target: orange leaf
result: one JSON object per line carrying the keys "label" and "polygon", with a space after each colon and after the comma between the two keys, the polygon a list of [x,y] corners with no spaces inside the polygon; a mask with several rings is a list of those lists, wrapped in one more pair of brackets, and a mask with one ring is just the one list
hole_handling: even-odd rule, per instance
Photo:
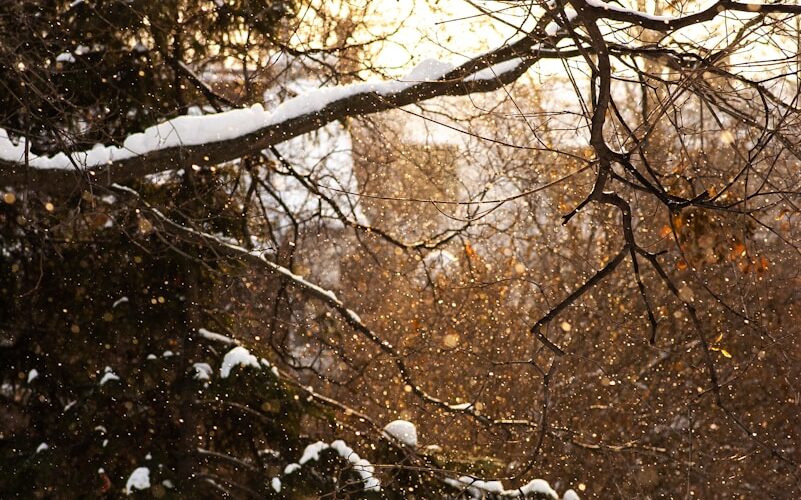
{"label": "orange leaf", "polygon": [[469,243],[465,243],[465,252],[468,258],[473,258],[477,257],[477,253]]}
{"label": "orange leaf", "polygon": [[732,253],[737,257],[744,256],[746,255],[746,247],[743,243],[739,242],[734,245]]}

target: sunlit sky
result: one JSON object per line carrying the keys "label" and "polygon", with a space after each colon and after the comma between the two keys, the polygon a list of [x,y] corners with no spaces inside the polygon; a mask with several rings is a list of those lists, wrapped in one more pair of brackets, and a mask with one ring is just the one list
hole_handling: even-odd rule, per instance
{"label": "sunlit sky", "polygon": [[[392,41],[383,45],[377,56],[377,64],[388,68],[409,67],[426,58],[434,57],[457,63],[502,44],[514,36],[516,29],[499,21],[490,21],[476,6],[493,12],[499,10],[499,1],[478,1],[473,4],[465,0],[414,1],[406,0],[380,0],[376,21],[387,26],[396,26],[399,20],[407,19],[400,31],[392,37]],[[521,18],[517,9],[505,8],[498,16],[511,24],[518,23]]]}
{"label": "sunlit sky", "polygon": [[[517,28],[526,17],[520,7],[511,8],[503,2],[488,0],[378,0],[374,12],[374,24],[387,30],[396,28],[403,20],[402,28],[386,42],[377,47],[376,64],[394,74],[401,74],[425,58],[437,58],[457,64],[469,58],[516,38]],[[695,42],[704,39],[708,48],[724,46],[726,38],[732,37],[741,24],[725,21],[722,15],[713,21],[681,30],[673,35],[677,40]],[[622,1],[622,5],[652,13],[660,14],[665,13],[650,0]],[[776,49],[752,44],[748,49],[751,59],[767,59]],[[692,13],[707,7],[712,0],[685,1],[684,13]],[[549,64],[539,64],[539,70],[556,71],[561,70],[561,63]],[[731,14],[727,17],[748,18],[754,15],[742,13]],[[531,28],[532,18],[529,14],[524,30]],[[493,20],[479,9],[493,13]],[[540,12],[536,9],[528,13],[538,17]]]}

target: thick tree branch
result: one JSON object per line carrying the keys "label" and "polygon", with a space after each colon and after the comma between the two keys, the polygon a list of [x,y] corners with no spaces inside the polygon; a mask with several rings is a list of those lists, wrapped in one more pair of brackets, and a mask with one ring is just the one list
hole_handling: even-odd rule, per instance
{"label": "thick tree branch", "polygon": [[[6,138],[0,137],[0,178],[4,187],[25,188],[51,194],[67,194],[81,187],[88,178],[93,184],[104,185],[128,181],[166,170],[184,168],[194,165],[206,166],[231,161],[317,129],[332,121],[389,110],[440,96],[457,96],[493,91],[516,80],[539,59],[563,57],[558,51],[541,48],[534,37],[526,36],[514,43],[486,53],[450,70],[445,69],[444,63],[434,64],[434,73],[413,71],[405,80],[391,82],[358,84],[348,87],[324,88],[286,102],[273,113],[267,113],[259,108],[240,109],[202,117],[181,117],[148,129],[143,135],[131,137],[124,147],[104,147],[99,145],[92,150],[67,154],[63,152],[53,157],[27,157],[20,154],[23,144],[15,146]],[[484,76],[482,70],[504,63]],[[198,137],[215,139],[198,141]],[[252,122],[243,127],[241,121]],[[194,137],[184,138],[183,133]],[[143,149],[139,155],[134,152]]]}
{"label": "thick tree branch", "polygon": [[757,2],[739,2],[732,0],[719,0],[698,12],[682,16],[657,16],[631,9],[624,8],[612,3],[607,3],[600,0],[580,0],[576,2],[577,10],[591,11],[595,17],[633,24],[656,31],[664,32],[673,31],[689,26],[710,21],[720,14],[726,11],[769,14],[786,14],[797,15],[801,14],[801,5],[783,4],[768,4]]}

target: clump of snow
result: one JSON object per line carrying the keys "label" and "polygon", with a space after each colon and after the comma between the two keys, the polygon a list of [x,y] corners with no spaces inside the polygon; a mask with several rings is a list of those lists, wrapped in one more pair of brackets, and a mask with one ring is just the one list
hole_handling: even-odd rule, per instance
{"label": "clump of snow", "polygon": [[279,477],[273,477],[271,481],[271,486],[276,493],[281,493],[282,483]]}
{"label": "clump of snow", "polygon": [[578,494],[572,489],[568,489],[564,494],[563,496],[563,500],[580,500],[580,498]]}
{"label": "clump of snow", "polygon": [[348,459],[357,453],[342,440],[337,440],[330,443],[330,448],[337,452],[341,457]]}
{"label": "clump of snow", "polygon": [[385,434],[397,440],[410,447],[416,447],[418,443],[418,439],[416,426],[412,423],[408,421],[399,419],[388,423],[384,428]]}
{"label": "clump of snow", "polygon": [[540,494],[545,495],[552,498],[557,499],[558,497],[557,493],[551,488],[548,482],[542,479],[535,479],[530,482],[518,490],[524,495],[536,494]]}
{"label": "clump of snow", "polygon": [[258,450],[257,453],[260,457],[263,456],[268,456],[274,458],[278,458],[282,455],[279,451],[271,449],[272,448],[265,448]]}
{"label": "clump of snow", "polygon": [[205,339],[232,345],[236,344],[236,341],[227,336],[214,332],[208,330],[204,328],[198,328],[198,334]]}
{"label": "clump of snow", "polygon": [[261,362],[265,367],[269,368],[271,373],[277,378],[280,378],[280,373],[277,367],[273,365],[267,360],[265,358],[261,358]]}
{"label": "clump of snow", "polygon": [[436,80],[455,68],[452,64],[434,59],[425,59],[411,70],[400,82],[415,83]]}
{"label": "clump of snow", "polygon": [[99,382],[100,387],[101,386],[110,381],[119,381],[120,377],[114,373],[110,366],[106,366],[104,372],[103,376]]}
{"label": "clump of snow", "polygon": [[364,484],[365,491],[380,491],[380,482],[378,478],[376,478],[374,474],[375,470],[373,465],[365,459],[359,458],[355,461],[351,460],[354,469],[360,476]]}
{"label": "clump of snow", "polygon": [[364,324],[363,323],[361,317],[354,311],[350,309],[347,309],[347,313],[355,322]]}
{"label": "clump of snow", "polygon": [[122,304],[130,302],[127,296],[123,296],[118,299],[112,304],[112,308],[116,308]]}
{"label": "clump of snow", "polygon": [[502,482],[497,480],[489,481],[484,481],[468,476],[463,476],[459,478],[459,482],[484,491],[487,492],[497,494],[503,494],[505,490]]}
{"label": "clump of snow", "polygon": [[211,375],[213,371],[212,367],[207,363],[194,363],[193,367],[195,371],[193,378],[197,380],[210,380]]}
{"label": "clump of snow", "polygon": [[307,446],[304,450],[298,463],[302,465],[311,460],[319,460],[319,455],[324,449],[330,448],[328,444],[321,441],[318,441]]}
{"label": "clump of snow", "polygon": [[286,466],[283,473],[284,475],[288,475],[293,473],[301,468],[300,464],[296,463],[291,463]]}
{"label": "clump of snow", "polygon": [[277,123],[305,115],[319,112],[333,102],[350,97],[354,95],[373,92],[382,95],[388,95],[401,92],[421,82],[434,81],[453,69],[453,65],[432,59],[426,59],[416,66],[405,76],[399,80],[383,82],[371,82],[335,87],[321,88],[302,94],[279,105],[272,114],[270,118],[271,124]]}
{"label": "clump of snow", "polygon": [[39,376],[39,372],[35,368],[33,369],[32,369],[28,372],[27,381],[29,384]]}
{"label": "clump of snow", "polygon": [[151,485],[150,480],[150,470],[146,467],[139,467],[133,471],[126,482],[125,494],[130,495],[135,490],[144,490],[150,488]]}
{"label": "clump of snow", "polygon": [[464,403],[448,405],[450,409],[455,410],[462,411],[470,409],[473,405],[472,403],[468,402]]}
{"label": "clump of snow", "polygon": [[380,491],[381,487],[379,479],[374,476],[375,470],[373,465],[367,460],[362,458],[350,447],[343,440],[336,440],[329,444],[319,441],[308,445],[304,450],[298,463],[288,464],[284,470],[284,475],[287,475],[300,469],[302,464],[304,464],[311,460],[319,460],[320,453],[327,449],[333,450],[352,465],[354,471],[359,475],[362,480],[365,491]]}
{"label": "clump of snow", "polygon": [[166,358],[174,356],[174,353],[170,350],[165,350],[162,355],[162,357]]}
{"label": "clump of snow", "polygon": [[224,357],[220,370],[221,378],[226,378],[229,376],[232,369],[237,366],[251,366],[260,369],[258,359],[242,346],[237,346],[229,351]]}
{"label": "clump of snow", "polygon": [[67,63],[73,63],[76,61],[75,58],[72,53],[68,52],[64,52],[56,56],[55,60],[56,62]]}
{"label": "clump of snow", "polygon": [[41,452],[49,449],[49,445],[47,443],[43,442],[37,447],[36,452],[36,453],[40,453]]}
{"label": "clump of snow", "polygon": [[504,498],[523,498],[533,495],[541,495],[553,500],[558,500],[558,495],[550,486],[547,482],[541,479],[535,479],[520,488],[512,489],[506,489],[501,481],[494,480],[486,481],[470,476],[461,476],[456,480],[448,478],[444,481],[450,485],[457,488],[465,488],[473,496],[478,497],[482,497],[489,493]]}

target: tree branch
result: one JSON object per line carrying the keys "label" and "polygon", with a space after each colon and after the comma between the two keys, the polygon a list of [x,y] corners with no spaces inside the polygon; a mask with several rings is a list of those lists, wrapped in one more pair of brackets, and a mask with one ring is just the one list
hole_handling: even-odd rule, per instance
{"label": "tree branch", "polygon": [[[539,47],[537,38],[527,35],[516,42],[481,55],[453,69],[446,69],[445,63],[429,64],[428,68],[418,68],[400,81],[358,84],[344,87],[322,88],[287,101],[270,114],[257,106],[204,116],[182,116],[149,128],[143,133],[127,137],[122,147],[97,145],[93,150],[71,153],[60,153],[51,157],[36,156],[26,159],[23,153],[29,141],[23,140],[15,146],[4,131],[0,131],[0,176],[4,186],[22,188],[27,186],[36,191],[55,195],[68,194],[85,185],[87,179],[93,184],[107,186],[167,170],[185,168],[193,165],[208,166],[234,160],[248,154],[254,154],[271,146],[317,129],[333,121],[397,108],[440,96],[459,96],[496,90],[516,80],[540,59],[564,57],[560,52]],[[508,63],[487,77],[477,72],[501,63]]]}

